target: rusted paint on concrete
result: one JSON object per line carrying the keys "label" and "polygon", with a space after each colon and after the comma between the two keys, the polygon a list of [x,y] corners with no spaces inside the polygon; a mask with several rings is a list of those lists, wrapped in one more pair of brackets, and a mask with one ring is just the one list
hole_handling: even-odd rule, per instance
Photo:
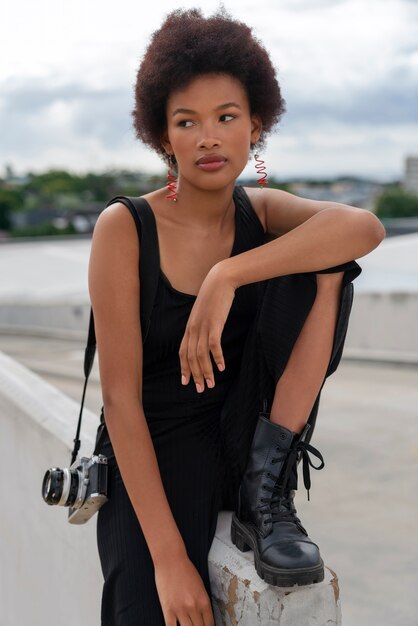
{"label": "rusted paint on concrete", "polygon": [[[228,586],[226,590],[226,601],[219,597],[215,599],[223,616],[228,616],[230,625],[233,626],[238,626],[238,620],[236,614],[236,609],[238,602],[238,596],[237,592],[238,586],[238,579],[237,575],[233,574],[225,564],[222,568],[226,578],[229,579]],[[224,580],[223,576],[221,580]]]}
{"label": "rusted paint on concrete", "polygon": [[340,593],[337,575],[336,574],[330,567],[326,566],[326,567],[331,573],[333,577],[332,578],[330,582],[330,584],[332,587],[334,592],[335,602],[338,603]]}
{"label": "rusted paint on concrete", "polygon": [[237,592],[238,584],[238,579],[236,575],[232,575],[229,583],[227,592],[228,600],[226,606],[226,610],[229,616],[232,626],[237,626],[238,623],[236,615],[236,610],[238,598]]}
{"label": "rusted paint on concrete", "polygon": [[255,590],[253,593],[253,598],[255,603],[258,604],[259,604],[260,598],[261,593]]}

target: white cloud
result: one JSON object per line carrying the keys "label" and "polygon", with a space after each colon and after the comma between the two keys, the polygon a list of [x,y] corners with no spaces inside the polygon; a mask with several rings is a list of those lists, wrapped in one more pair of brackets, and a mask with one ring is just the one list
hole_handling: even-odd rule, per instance
{"label": "white cloud", "polygon": [[[254,2],[231,0],[224,5],[234,16],[250,24],[271,54],[288,108],[280,123],[277,136],[270,138],[265,156],[272,172],[285,175],[349,173],[395,176],[401,174],[404,154],[415,150],[418,138],[418,5],[406,0],[288,0],[259,0],[254,11]],[[109,166],[162,169],[162,162],[135,140],[130,118],[136,69],[151,35],[173,4],[167,0],[141,5],[131,0],[120,0],[117,5],[91,0],[87,3],[75,0],[70,4],[49,0],[31,4],[19,1],[6,7],[6,28],[2,34],[2,44],[9,53],[0,56],[0,125],[3,130],[0,148],[0,164],[10,162],[19,169],[39,170],[45,167],[68,167],[78,171]],[[184,0],[182,7],[201,6],[206,15],[218,8],[218,2]]]}

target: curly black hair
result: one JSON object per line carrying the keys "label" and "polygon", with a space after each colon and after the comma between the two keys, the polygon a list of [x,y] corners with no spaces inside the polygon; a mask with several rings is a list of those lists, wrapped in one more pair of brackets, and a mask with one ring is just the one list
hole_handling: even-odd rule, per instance
{"label": "curly black hair", "polygon": [[286,110],[286,101],[282,98],[281,91],[270,57],[263,45],[253,34],[251,28],[244,23],[233,19],[222,6],[212,17],[205,18],[199,9],[177,9],[168,14],[161,27],[152,34],[151,40],[138,69],[134,88],[135,106],[131,113],[137,138],[153,149],[167,161],[167,156],[161,143],[161,135],[166,127],[166,103],[171,92],[186,86],[196,77],[203,74],[228,74],[239,80],[247,91],[251,114],[258,114],[262,121],[263,129],[259,140],[253,148],[262,149],[266,137]]}

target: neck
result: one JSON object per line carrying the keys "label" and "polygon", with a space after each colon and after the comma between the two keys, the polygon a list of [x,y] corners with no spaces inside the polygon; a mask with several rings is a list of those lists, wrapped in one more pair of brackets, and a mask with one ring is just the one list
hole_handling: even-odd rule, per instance
{"label": "neck", "polygon": [[222,225],[224,220],[228,215],[233,204],[233,193],[235,185],[235,181],[224,187],[211,190],[198,188],[187,181],[179,177],[177,184],[177,201],[175,204],[175,212],[178,219],[196,227],[206,229],[216,228]]}

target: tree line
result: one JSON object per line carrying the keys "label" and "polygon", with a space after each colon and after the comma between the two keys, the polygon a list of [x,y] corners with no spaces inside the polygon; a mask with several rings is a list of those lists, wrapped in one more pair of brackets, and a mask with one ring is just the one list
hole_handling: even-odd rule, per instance
{"label": "tree line", "polygon": [[[118,195],[138,196],[165,185],[165,176],[143,174],[125,170],[109,171],[101,173],[89,173],[78,175],[64,170],[53,169],[39,174],[30,173],[20,179],[0,179],[0,231],[5,231],[9,237],[54,234],[69,234],[78,232],[70,222],[64,227],[50,217],[68,216],[84,210],[100,212],[109,198]],[[406,217],[418,217],[418,195],[405,190],[400,183],[385,185],[376,200],[374,211],[379,218]],[[25,226],[17,226],[13,216],[19,213],[32,213],[40,213],[39,223]],[[279,182],[270,177],[270,186],[292,191],[292,182]],[[306,180],[307,185],[330,184],[335,181]],[[45,214],[43,220],[41,212]]]}

